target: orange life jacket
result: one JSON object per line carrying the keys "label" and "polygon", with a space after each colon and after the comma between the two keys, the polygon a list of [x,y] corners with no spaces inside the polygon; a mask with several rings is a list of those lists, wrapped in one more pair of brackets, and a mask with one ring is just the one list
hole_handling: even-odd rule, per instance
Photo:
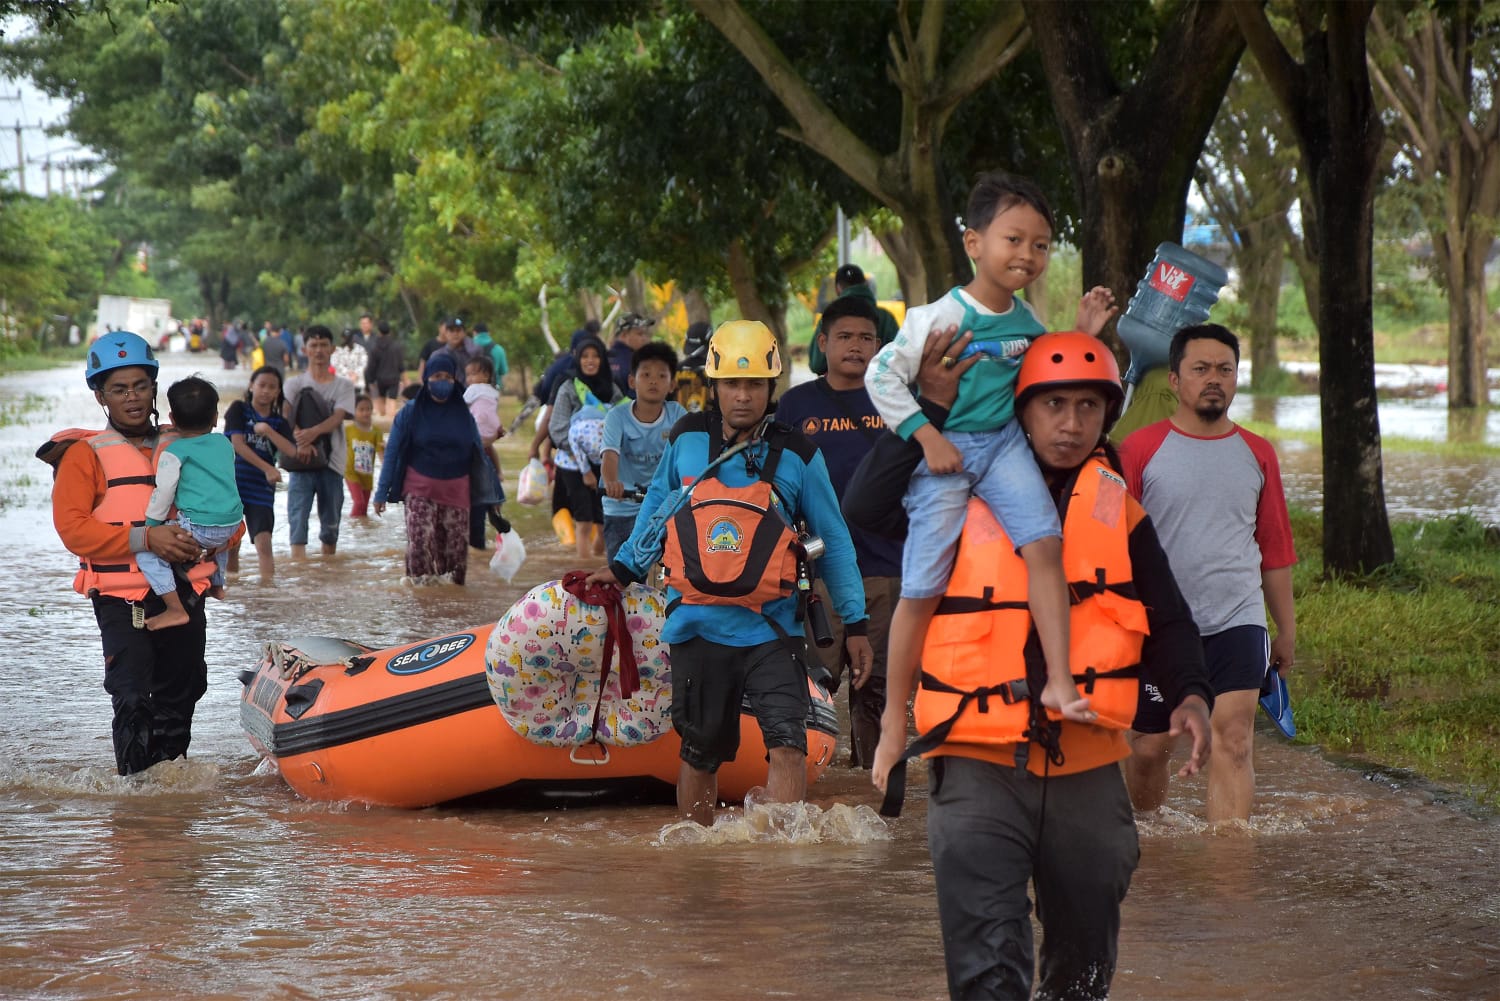
{"label": "orange life jacket", "polygon": [[[898,816],[904,795],[906,758],[924,754],[942,754],[945,746],[1015,747],[1015,765],[1027,768],[1029,745],[1038,744],[1053,764],[1074,773],[1119,759],[1078,760],[1078,755],[1113,753],[1116,742],[1070,741],[1070,736],[1097,732],[1091,725],[1051,720],[1039,701],[1047,672],[1029,610],[1026,565],[986,505],[971,499],[952,577],[927,632],[914,714],[919,734],[890,772],[881,815]],[[1140,652],[1149,628],[1145,607],[1136,596],[1128,548],[1131,524],[1125,481],[1094,455],[1079,469],[1062,516],[1063,565],[1070,592],[1070,664],[1074,680],[1098,716],[1097,727],[1118,731],[1131,727],[1138,702]]]}
{"label": "orange life jacket", "polygon": [[[93,450],[105,477],[106,489],[93,510],[94,518],[112,525],[138,527],[145,525],[145,512],[155,485],[155,458],[176,437],[169,431],[159,435],[154,449],[149,453],[110,427],[84,439]],[[81,558],[73,587],[81,594],[111,596],[138,602],[151,591],[132,554],[126,563],[102,564]],[[213,560],[192,564],[187,575],[198,593],[205,591],[216,567]]]}
{"label": "orange life jacket", "polygon": [[691,486],[689,497],[667,523],[662,560],[666,582],[681,593],[683,603],[703,605],[730,605],[759,609],[769,602],[792,594],[797,582],[796,536],[780,512],[772,480],[783,449],[773,441],[758,479],[745,486],[731,487],[717,477],[717,466]]}
{"label": "orange life jacket", "polygon": [[[1026,565],[988,507],[971,499],[953,576],[929,628],[923,653],[923,674],[914,710],[918,730],[927,733],[952,719],[944,743],[1011,744],[1038,738],[1028,696],[1045,685],[1045,671],[1028,604]],[[1070,664],[1075,682],[1098,716],[1096,726],[1122,730],[1131,727],[1137,706],[1140,651],[1149,629],[1145,609],[1136,596],[1131,571],[1125,482],[1095,457],[1081,466],[1063,520],[1063,565],[1070,592]]]}

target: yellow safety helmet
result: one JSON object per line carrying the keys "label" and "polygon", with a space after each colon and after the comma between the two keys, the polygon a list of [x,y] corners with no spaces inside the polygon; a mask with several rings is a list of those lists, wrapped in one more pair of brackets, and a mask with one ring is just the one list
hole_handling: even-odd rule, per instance
{"label": "yellow safety helmet", "polygon": [[735,320],[722,323],[710,338],[704,374],[708,379],[753,378],[776,378],[781,374],[783,367],[778,343],[773,333],[764,323],[758,321]]}

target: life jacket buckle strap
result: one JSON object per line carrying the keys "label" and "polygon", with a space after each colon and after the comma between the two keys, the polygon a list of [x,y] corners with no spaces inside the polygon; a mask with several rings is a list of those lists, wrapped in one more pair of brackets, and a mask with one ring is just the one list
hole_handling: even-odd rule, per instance
{"label": "life jacket buckle strap", "polygon": [[1028,700],[1030,696],[1029,684],[1025,678],[1019,678],[997,686],[1003,703],[1007,705],[1014,705]]}

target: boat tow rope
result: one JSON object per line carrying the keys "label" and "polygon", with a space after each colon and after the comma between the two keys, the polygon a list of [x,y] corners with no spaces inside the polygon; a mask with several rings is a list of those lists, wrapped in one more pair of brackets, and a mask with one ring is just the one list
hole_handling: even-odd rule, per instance
{"label": "boat tow rope", "polygon": [[[283,680],[294,682],[313,669],[324,665],[294,646],[280,641],[269,641],[265,646],[263,661],[268,662]],[[369,666],[374,658],[366,654],[358,654],[336,661],[345,666],[347,674],[355,674]]]}
{"label": "boat tow rope", "polygon": [[617,649],[619,654],[619,684],[621,697],[627,699],[640,689],[639,671],[626,618],[621,589],[613,584],[602,583],[588,584],[589,571],[575,570],[565,574],[562,579],[563,589],[583,603],[600,607],[604,610],[608,627],[604,635],[600,681],[600,700],[595,709],[595,728],[597,732],[598,715],[603,702],[603,690]]}

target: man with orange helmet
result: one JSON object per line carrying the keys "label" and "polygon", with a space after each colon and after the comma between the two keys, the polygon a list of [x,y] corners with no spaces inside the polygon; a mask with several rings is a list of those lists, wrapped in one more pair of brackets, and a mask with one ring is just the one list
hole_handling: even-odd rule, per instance
{"label": "man with orange helmet", "polygon": [[[1148,684],[1171,705],[1170,729],[1191,734],[1194,748],[1182,774],[1195,773],[1208,756],[1211,691],[1203,672],[1196,629],[1145,512],[1128,494],[1106,432],[1124,402],[1118,367],[1106,346],[1086,333],[1044,334],[1029,347],[1017,377],[1017,416],[1060,516],[1065,574],[1075,601],[1070,611],[1070,671],[1098,714],[1093,723],[1054,718],[1039,702],[1047,674],[1026,600],[1025,564],[983,502],[971,501],[952,576],[922,650],[921,668],[888,666],[886,711],[871,779],[886,795],[883,813],[899,812],[907,757],[929,757],[928,827],[950,993],[955,997],[1031,997],[1033,975],[1030,882],[1042,928],[1038,997],[1106,998],[1116,964],[1120,909],[1140,853],[1133,815],[1118,763],[1130,754],[1125,735]],[[878,511],[894,499],[873,494],[903,487],[899,469],[860,478],[850,489],[865,492],[863,508]],[[907,700],[915,688],[918,740],[903,750]],[[925,407],[948,403],[938,387],[922,381]]]}

